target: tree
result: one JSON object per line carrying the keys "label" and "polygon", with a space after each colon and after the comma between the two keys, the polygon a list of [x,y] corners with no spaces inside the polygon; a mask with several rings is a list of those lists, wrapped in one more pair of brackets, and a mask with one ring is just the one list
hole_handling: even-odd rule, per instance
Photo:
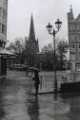
{"label": "tree", "polygon": [[[42,68],[43,70],[47,70],[50,71],[55,69],[55,65],[54,61],[55,63],[54,58],[54,51],[52,46],[53,45],[49,43],[48,45],[43,47],[41,51],[43,53],[41,57],[41,62]],[[58,62],[58,58],[57,54],[55,54],[55,58],[56,62]],[[58,67],[56,63],[56,69]]]}
{"label": "tree", "polygon": [[53,51],[53,48],[51,43],[49,43],[49,44],[43,47],[41,51],[42,52],[46,52]]}
{"label": "tree", "polygon": [[67,58],[66,57],[66,56],[69,46],[67,41],[60,41],[57,46],[57,51],[59,62],[59,69],[62,70],[63,70],[65,66],[65,62]]}
{"label": "tree", "polygon": [[16,38],[15,41],[10,43],[6,48],[7,49],[13,51],[16,56],[18,59],[17,58],[18,61],[16,62],[23,63],[24,61],[24,55],[25,45],[25,41],[21,38]]}
{"label": "tree", "polygon": [[56,68],[57,70],[61,70],[65,69],[66,64],[65,64],[67,60],[67,56],[66,58],[67,54],[68,48],[68,42],[67,42],[63,40],[61,41],[59,41],[56,45],[56,51],[55,49],[56,52],[54,57],[54,52],[53,48],[51,44],[47,44],[49,45],[43,47],[41,52],[43,53],[42,57],[43,56],[41,59],[42,68],[46,70],[54,70],[55,60],[56,62]]}

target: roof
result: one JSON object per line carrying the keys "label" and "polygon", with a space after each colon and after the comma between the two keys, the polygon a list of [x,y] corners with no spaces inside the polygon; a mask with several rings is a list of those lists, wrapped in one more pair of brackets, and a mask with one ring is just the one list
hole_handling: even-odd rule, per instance
{"label": "roof", "polygon": [[4,49],[0,49],[0,54],[9,55],[14,55],[14,53],[8,50]]}

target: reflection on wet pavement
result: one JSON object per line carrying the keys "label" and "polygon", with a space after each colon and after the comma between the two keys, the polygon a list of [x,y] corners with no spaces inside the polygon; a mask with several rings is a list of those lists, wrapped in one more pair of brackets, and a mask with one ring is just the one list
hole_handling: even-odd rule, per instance
{"label": "reflection on wet pavement", "polygon": [[30,120],[39,120],[39,108],[38,97],[36,96],[32,99],[27,99],[29,100],[28,103],[29,103],[27,109],[27,111],[30,117]]}
{"label": "reflection on wet pavement", "polygon": [[8,79],[0,84],[3,84],[1,85],[0,86],[0,120],[80,120],[80,96],[65,98],[67,99],[62,99],[59,95],[55,101],[53,94],[40,95],[36,96],[33,93],[32,95],[33,88],[31,83],[29,79],[26,81],[8,80]]}

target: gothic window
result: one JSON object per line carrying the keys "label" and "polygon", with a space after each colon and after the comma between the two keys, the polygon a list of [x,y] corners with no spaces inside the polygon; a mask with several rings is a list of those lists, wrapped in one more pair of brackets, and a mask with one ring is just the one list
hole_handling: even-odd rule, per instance
{"label": "gothic window", "polygon": [[72,25],[70,25],[70,31],[72,31]]}
{"label": "gothic window", "polygon": [[75,48],[75,44],[74,45],[73,43],[72,48]]}
{"label": "gothic window", "polygon": [[0,17],[2,14],[2,8],[0,6]]}
{"label": "gothic window", "polygon": [[79,42],[80,40],[80,33],[79,35]]}
{"label": "gothic window", "polygon": [[75,37],[75,41],[76,41],[78,37],[77,36],[73,36]]}
{"label": "gothic window", "polygon": [[80,63],[76,63],[76,67],[77,71],[80,71]]}
{"label": "gothic window", "polygon": [[7,17],[7,13],[5,9],[3,9],[3,19],[6,19]]}
{"label": "gothic window", "polygon": [[2,31],[2,24],[0,22],[0,34]]}
{"label": "gothic window", "polygon": [[4,0],[3,3],[4,6],[6,6],[8,2],[8,0]]}
{"label": "gothic window", "polygon": [[74,48],[75,48],[75,43],[73,43],[75,42],[71,43],[70,47],[71,45],[71,49]]}
{"label": "gothic window", "polygon": [[0,47],[4,46],[3,45],[3,43],[1,39],[0,41]]}
{"label": "gothic window", "polygon": [[73,31],[76,31],[77,29],[77,25],[75,23],[73,26]]}
{"label": "gothic window", "polygon": [[75,29],[75,25],[72,24],[71,27],[71,31],[74,31]]}
{"label": "gothic window", "polygon": [[6,28],[4,24],[2,24],[2,33],[5,34],[6,34]]}
{"label": "gothic window", "polygon": [[79,49],[80,47],[80,42],[79,44]]}
{"label": "gothic window", "polygon": [[80,25],[78,23],[77,25],[77,31],[79,31],[80,29]]}
{"label": "gothic window", "polygon": [[72,43],[74,40],[74,36],[72,35],[70,35],[69,38],[70,43]]}

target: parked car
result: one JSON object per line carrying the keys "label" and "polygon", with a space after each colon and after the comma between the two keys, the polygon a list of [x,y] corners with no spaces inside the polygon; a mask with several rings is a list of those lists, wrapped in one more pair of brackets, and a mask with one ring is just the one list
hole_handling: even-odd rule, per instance
{"label": "parked car", "polygon": [[9,66],[9,69],[12,70],[22,71],[26,71],[28,69],[27,65],[21,64],[13,64]]}

